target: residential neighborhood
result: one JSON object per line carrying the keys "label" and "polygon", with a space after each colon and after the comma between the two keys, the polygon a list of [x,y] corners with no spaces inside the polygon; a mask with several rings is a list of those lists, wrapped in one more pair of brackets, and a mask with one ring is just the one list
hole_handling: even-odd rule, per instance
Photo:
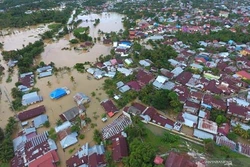
{"label": "residential neighborhood", "polygon": [[[75,3],[64,2],[73,9],[70,13],[71,20],[63,26],[48,33],[58,32],[57,36],[53,36],[51,41],[47,39],[48,34],[43,35],[40,42],[23,45],[24,51],[8,51],[4,46],[1,50],[3,65],[10,70],[3,69],[6,74],[6,84],[2,79],[0,87],[0,102],[8,107],[0,108],[1,113],[11,112],[13,116],[6,117],[6,124],[0,129],[0,150],[14,153],[5,157],[0,154],[0,165],[9,162],[11,167],[38,167],[42,166],[75,167],[130,166],[201,167],[209,167],[213,161],[219,162],[218,166],[224,165],[235,166],[249,166],[250,162],[250,26],[250,2],[212,1],[165,1],[125,0],[105,1],[99,0],[95,2],[88,1]],[[41,48],[41,59],[33,55],[30,66],[23,62],[24,55],[14,55],[28,50],[33,47]],[[101,23],[105,22],[107,28],[111,23],[119,27],[118,22],[112,20],[112,13],[120,14],[122,29],[113,31],[105,31],[105,28],[101,29]],[[57,54],[62,56],[48,61],[49,50],[58,50]],[[60,45],[61,51],[58,46],[63,40],[67,41],[67,45]],[[59,31],[65,31],[69,32],[59,37]],[[96,12],[100,14],[101,18],[98,23],[96,16]],[[94,58],[88,59],[87,54],[91,54]],[[16,73],[18,78],[13,78]],[[92,16],[87,19],[86,15]],[[77,52],[77,56],[72,53]]]}

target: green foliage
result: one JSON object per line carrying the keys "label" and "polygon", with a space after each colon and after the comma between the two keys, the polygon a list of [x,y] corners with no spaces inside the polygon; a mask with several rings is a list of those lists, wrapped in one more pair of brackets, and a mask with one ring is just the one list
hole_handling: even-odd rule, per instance
{"label": "green foliage", "polygon": [[85,137],[85,135],[84,134],[80,134],[79,137],[82,141]]}
{"label": "green foliage", "polygon": [[129,144],[129,147],[130,153],[129,157],[127,157],[123,158],[122,162],[123,162],[125,167],[138,166],[153,166],[153,160],[155,156],[156,152],[155,148],[152,147],[152,145],[150,145],[150,143],[141,142],[140,140],[136,139]]}
{"label": "green foliage", "polygon": [[162,141],[165,142],[174,143],[179,141],[180,139],[180,137],[176,135],[170,134],[169,132],[165,132],[162,137]]}
{"label": "green foliage", "polygon": [[227,122],[227,118],[223,115],[218,115],[216,118],[216,122],[218,125],[219,126],[223,123]]}
{"label": "green foliage", "polygon": [[88,41],[92,41],[92,37],[88,36],[88,31],[89,27],[82,27],[75,29],[73,32],[74,36],[80,40],[81,42]]}
{"label": "green foliage", "polygon": [[0,126],[0,143],[3,141],[4,137],[4,132],[2,128]]}
{"label": "green foliage", "polygon": [[50,128],[49,132],[48,130],[49,138],[50,138],[55,141],[57,140],[57,135],[54,128]]}
{"label": "green foliage", "polygon": [[214,154],[215,148],[215,142],[211,139],[206,139],[204,140],[205,146],[205,151],[212,154],[213,152]]}
{"label": "green foliage", "polygon": [[229,132],[227,136],[228,138],[229,139],[235,141],[237,141],[237,137],[238,138],[237,134],[236,134],[233,132]]}
{"label": "green foliage", "polygon": [[15,87],[11,89],[11,94],[13,98],[22,98],[23,94],[22,92],[18,90],[19,89]]}
{"label": "green foliage", "polygon": [[95,128],[93,135],[93,141],[94,139],[95,143],[100,144],[102,140],[102,136],[101,132],[96,129]]}
{"label": "green foliage", "polygon": [[61,119],[58,119],[56,122],[57,127],[58,126],[62,125],[62,123],[63,123]]}
{"label": "green foliage", "polygon": [[181,109],[181,104],[176,93],[172,91],[166,90],[160,89],[162,90],[158,90],[153,87],[153,85],[147,85],[140,91],[139,95],[139,99],[144,103],[148,105],[150,105],[160,110],[164,110],[168,108],[172,108],[174,111],[179,112]]}
{"label": "green foliage", "polygon": [[86,124],[92,123],[90,122],[92,121],[91,118],[87,117],[85,119]]}
{"label": "green foliage", "polygon": [[69,42],[72,44],[76,44],[79,43],[78,39],[71,39]]}
{"label": "green foliage", "polygon": [[47,120],[44,124],[45,127],[48,128],[50,127],[50,122],[48,121]]}
{"label": "green foliage", "polygon": [[77,63],[74,65],[74,69],[75,69],[79,72],[84,73],[85,69],[85,65],[84,67],[85,64],[83,63]]}
{"label": "green foliage", "polygon": [[96,94],[97,93],[93,92],[91,93],[92,97],[96,96]]}

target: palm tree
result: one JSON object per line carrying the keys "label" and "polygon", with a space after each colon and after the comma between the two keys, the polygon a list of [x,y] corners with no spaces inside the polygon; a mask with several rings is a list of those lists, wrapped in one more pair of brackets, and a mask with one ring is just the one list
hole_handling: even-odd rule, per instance
{"label": "palm tree", "polygon": [[248,139],[250,136],[249,137],[249,132],[245,130],[242,130],[241,135],[242,138]]}
{"label": "palm tree", "polygon": [[74,77],[72,76],[71,75],[70,79],[73,84],[75,81]]}
{"label": "palm tree", "polygon": [[242,128],[240,124],[238,124],[234,127],[233,131],[237,134],[241,134],[242,132]]}
{"label": "palm tree", "polygon": [[51,82],[49,80],[47,83],[47,86],[51,87],[49,86],[51,86]]}

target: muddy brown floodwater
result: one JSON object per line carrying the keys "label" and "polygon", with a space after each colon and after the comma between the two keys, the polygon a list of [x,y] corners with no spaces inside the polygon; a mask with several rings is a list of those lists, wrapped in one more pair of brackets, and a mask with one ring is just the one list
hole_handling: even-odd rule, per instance
{"label": "muddy brown floodwater", "polygon": [[[71,72],[59,73],[59,75],[40,79],[37,79],[36,87],[40,89],[39,94],[43,96],[43,102],[31,105],[28,109],[41,105],[45,105],[46,109],[46,113],[49,117],[51,128],[55,126],[60,114],[69,109],[76,106],[75,102],[73,101],[73,97],[77,92],[81,92],[92,98],[89,107],[87,110],[87,115],[91,118],[93,123],[97,124],[96,129],[100,129],[104,126],[112,122],[119,114],[115,115],[113,118],[109,118],[107,122],[103,123],[101,120],[101,115],[105,112],[100,105],[100,100],[103,100],[107,98],[106,94],[102,89],[102,85],[105,79],[99,80],[95,80],[92,76],[91,79],[87,79],[88,73],[83,74],[73,70]],[[71,45],[70,47],[69,39],[75,38],[70,34],[55,42],[56,41],[45,41],[46,46],[45,46],[44,51],[36,61],[43,61],[46,63],[54,62],[57,67],[65,67],[63,66],[73,67],[76,63],[89,61],[94,62],[101,54],[106,55],[110,53],[112,46],[104,46],[101,42],[97,42],[88,52],[79,51],[75,51]],[[31,42],[32,43],[40,39],[39,33],[42,33],[48,29],[46,24],[22,29],[16,29],[4,30],[0,35],[7,32],[11,35],[0,36],[0,42],[4,44],[3,50],[12,50],[19,49]],[[123,16],[116,13],[104,13],[102,14],[94,14],[79,16],[76,18],[85,20],[79,25],[84,27],[89,26],[90,28],[90,35],[97,38],[99,29],[104,32],[118,31],[123,28],[121,20]],[[7,63],[3,61],[1,53],[0,55],[0,64],[6,68],[5,73],[0,84],[0,88],[3,92],[0,101],[0,112],[1,116],[0,121],[0,127],[4,128],[10,116],[14,116],[14,112],[10,110],[10,105],[8,98],[12,101],[11,91],[18,79],[18,69],[15,68],[14,73],[11,77],[13,82],[6,83],[8,76],[8,71]],[[76,145],[70,147],[63,151],[58,141],[57,140],[58,151],[61,161],[61,167],[66,167],[65,161],[74,153],[79,149],[79,147],[88,142],[92,145],[93,143],[92,138],[94,129],[88,127],[80,131],[85,135],[84,139],[79,141]],[[72,93],[58,100],[51,100],[49,96],[50,92],[59,87],[68,87]],[[98,17],[100,19],[100,23],[95,27],[92,25],[95,23],[90,21],[86,22],[86,19],[91,20],[97,19]],[[43,127],[38,129],[40,133],[47,129]],[[70,77],[74,76],[75,83],[71,82]],[[62,50],[64,47],[73,49],[70,50]],[[96,96],[92,97],[90,93],[95,92]],[[74,150],[73,153],[69,153],[70,148]],[[100,116],[95,120],[94,115]],[[48,87],[48,80],[52,84]]]}

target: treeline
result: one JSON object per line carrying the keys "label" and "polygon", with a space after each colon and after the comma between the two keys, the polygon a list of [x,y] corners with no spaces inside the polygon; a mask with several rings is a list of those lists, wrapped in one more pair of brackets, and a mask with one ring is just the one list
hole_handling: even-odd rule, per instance
{"label": "treeline", "polygon": [[[212,41],[216,39],[216,40],[220,41],[227,42],[230,40],[241,43],[245,43],[249,42],[250,35],[242,32],[240,31],[236,33],[226,29],[223,29],[223,30],[216,32],[211,32],[210,34],[204,35],[200,33],[193,33],[195,34],[179,32],[175,35],[177,39],[184,42],[185,43],[189,43],[195,45],[197,45],[197,42],[200,41],[204,41],[208,40]],[[248,25],[247,30],[250,30],[250,26],[249,27]]]}
{"label": "treeline", "polygon": [[64,24],[66,24],[68,19],[70,16],[73,9],[72,7],[68,7],[61,11],[49,11],[47,10],[37,11],[33,13],[29,14],[25,14],[25,10],[24,10],[20,8],[13,8],[5,12],[1,13],[0,14],[0,28],[14,27],[19,28],[31,25],[43,24],[48,23],[54,22]]}
{"label": "treeline", "polygon": [[14,117],[10,117],[4,131],[0,128],[0,161],[3,162],[10,162],[10,161],[14,156],[14,150],[13,146],[12,139],[11,137],[16,128],[17,124],[17,122]]}
{"label": "treeline", "polygon": [[44,51],[44,43],[41,41],[36,41],[36,42],[32,44],[32,43],[29,44],[22,49],[20,50],[4,51],[2,52],[3,58],[5,61],[14,60],[18,60],[18,62],[17,64],[19,69],[19,73],[23,73],[32,71],[33,59]]}

